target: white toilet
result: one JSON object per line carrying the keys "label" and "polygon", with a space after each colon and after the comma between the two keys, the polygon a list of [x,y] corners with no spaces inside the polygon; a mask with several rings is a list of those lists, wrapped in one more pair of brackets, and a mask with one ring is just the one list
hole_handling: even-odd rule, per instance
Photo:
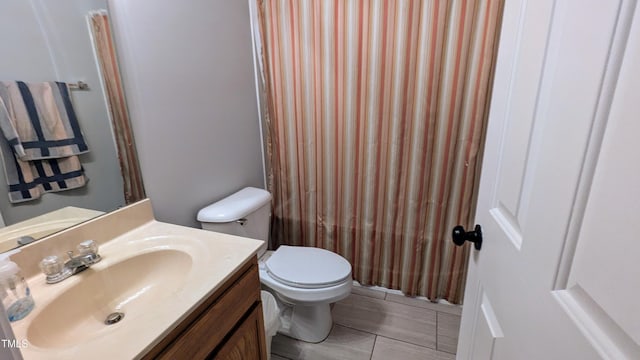
{"label": "white toilet", "polygon": [[[197,218],[203,229],[262,240],[266,242],[258,252],[260,278],[263,288],[275,296],[278,309],[266,309],[270,305],[263,301],[263,309],[265,317],[265,324],[275,324],[273,320],[267,318],[267,313],[279,315],[280,325],[278,332],[297,339],[309,342],[320,342],[328,336],[332,326],[330,304],[345,298],[351,293],[352,281],[351,266],[348,261],[339,255],[323,249],[309,247],[281,246],[275,251],[266,251],[271,213],[271,194],[263,189],[247,187],[199,211]],[[267,330],[267,344],[271,340]]]}

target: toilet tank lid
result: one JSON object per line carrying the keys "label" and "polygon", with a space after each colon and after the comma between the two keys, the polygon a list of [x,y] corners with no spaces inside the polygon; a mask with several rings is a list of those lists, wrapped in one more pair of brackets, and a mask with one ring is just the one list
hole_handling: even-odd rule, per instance
{"label": "toilet tank lid", "polygon": [[267,204],[271,201],[271,194],[267,191],[262,189],[251,187],[247,187],[200,210],[197,215],[197,220],[200,222],[221,223],[232,222],[247,216],[254,211]]}

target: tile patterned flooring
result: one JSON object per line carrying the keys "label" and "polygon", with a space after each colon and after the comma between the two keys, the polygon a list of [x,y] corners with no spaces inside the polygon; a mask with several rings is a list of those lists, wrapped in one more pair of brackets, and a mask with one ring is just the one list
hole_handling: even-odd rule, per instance
{"label": "tile patterned flooring", "polygon": [[443,304],[437,304],[424,300],[407,297],[397,294],[364,287],[354,286],[352,293],[349,297],[335,304],[332,309],[334,325],[327,339],[321,343],[313,344],[298,341],[279,334],[272,339],[272,360],[384,360],[388,359],[401,360],[454,360],[460,321],[461,307]]}

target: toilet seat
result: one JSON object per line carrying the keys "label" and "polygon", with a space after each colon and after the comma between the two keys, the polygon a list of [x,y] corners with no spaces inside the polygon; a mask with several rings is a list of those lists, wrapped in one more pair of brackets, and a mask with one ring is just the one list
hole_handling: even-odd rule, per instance
{"label": "toilet seat", "polygon": [[269,290],[280,300],[287,304],[296,304],[308,306],[319,304],[327,304],[339,301],[345,298],[351,293],[352,283],[351,277],[338,284],[333,286],[318,288],[302,288],[289,286],[275,279],[262,267],[259,271],[260,282],[265,288]]}
{"label": "toilet seat", "polygon": [[[297,304],[309,306],[316,304],[331,303],[344,299],[350,294],[352,285],[351,266],[345,259],[338,255],[322,249],[288,246],[281,246],[275,251],[267,251],[259,260],[259,274],[262,285],[270,290],[280,300],[288,304]],[[303,277],[299,274],[294,274],[283,281],[282,277],[288,277],[284,273],[280,272],[280,279],[271,274],[272,270],[278,271],[289,266],[295,272],[303,267],[314,269],[316,273],[326,272],[326,267],[336,267],[337,271],[329,272],[332,276],[315,276],[309,275],[313,271],[306,271],[307,277]],[[328,256],[324,252],[330,253],[329,259],[324,262],[320,261],[321,257]],[[275,261],[270,261],[276,254],[280,254]],[[320,255],[318,259],[310,260],[316,255]],[[269,270],[267,263],[271,266]],[[309,266],[312,262],[315,265]]]}
{"label": "toilet seat", "polygon": [[331,287],[341,284],[347,280],[351,280],[351,266],[349,262],[341,256],[329,251],[319,248],[290,246],[282,245],[273,253],[265,263],[264,268],[271,278],[289,287],[305,289],[319,289]]}

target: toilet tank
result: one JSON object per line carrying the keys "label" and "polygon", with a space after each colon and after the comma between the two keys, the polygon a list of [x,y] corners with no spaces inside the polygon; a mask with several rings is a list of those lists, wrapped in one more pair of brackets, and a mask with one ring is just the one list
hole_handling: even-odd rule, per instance
{"label": "toilet tank", "polygon": [[252,187],[247,187],[212,204],[200,210],[197,215],[197,220],[200,222],[203,229],[218,232],[246,237],[265,241],[265,245],[261,248],[261,252],[265,251],[269,233],[271,210],[271,194],[265,190]]}

